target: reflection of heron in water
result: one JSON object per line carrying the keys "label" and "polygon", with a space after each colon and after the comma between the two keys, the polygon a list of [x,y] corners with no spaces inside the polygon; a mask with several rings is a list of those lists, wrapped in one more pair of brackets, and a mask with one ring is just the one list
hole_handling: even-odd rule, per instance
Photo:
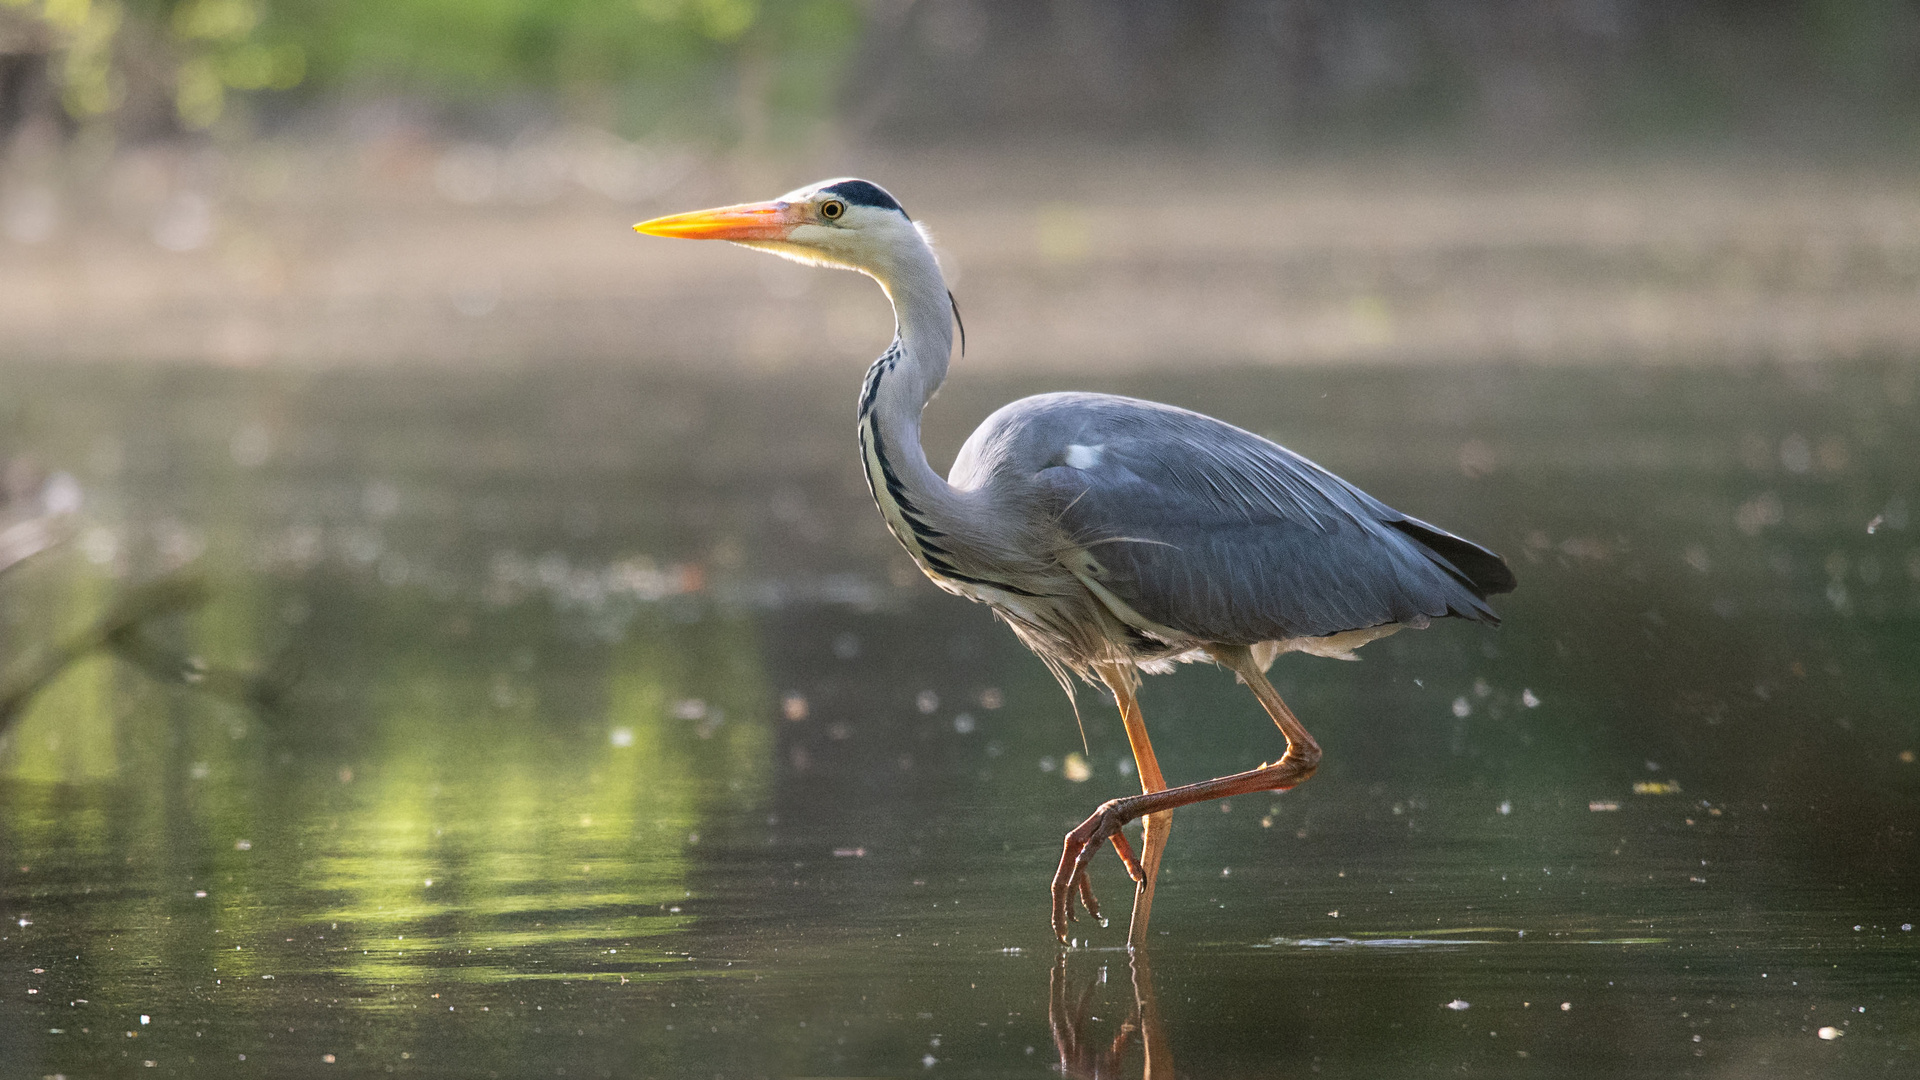
{"label": "reflection of heron in water", "polygon": [[[995,412],[969,437],[944,481],[929,467],[920,440],[921,411],[945,378],[957,314],[927,238],[889,194],[865,180],[823,181],[770,201],[658,218],[635,227],[657,236],[732,240],[803,262],[858,270],[878,280],[894,304],[898,336],[868,371],[858,403],[858,434],[868,483],[889,527],[928,577],[949,592],[989,604],[1070,688],[1068,673],[1104,683],[1117,698],[1145,792],[1106,803],[1068,835],[1053,886],[1052,928],[1064,942],[1077,898],[1098,915],[1086,868],[1103,841],[1110,841],[1138,884],[1132,940],[1143,931],[1165,833],[1165,811],[1200,801],[1291,787],[1313,775],[1321,750],[1263,675],[1277,654],[1293,650],[1346,659],[1372,639],[1446,615],[1497,623],[1485,597],[1513,589],[1515,579],[1499,555],[1385,506],[1295,453],[1224,422],[1171,406],[1103,394],[1059,393],[1023,398]],[[1203,658],[1227,667],[1248,685],[1287,739],[1287,752],[1273,765],[1170,789],[1166,787],[1134,696],[1139,673]],[[1143,860],[1136,857],[1120,828],[1147,815]]]}
{"label": "reflection of heron in water", "polygon": [[1097,989],[1104,979],[1105,969],[1077,995],[1073,993],[1067,974],[1067,957],[1063,953],[1049,972],[1049,1022],[1062,1074],[1076,1080],[1099,1080],[1120,1075],[1131,1043],[1138,1038],[1144,1057],[1144,1080],[1175,1077],[1171,1047],[1159,1014],[1148,948],[1127,951],[1133,1008],[1111,1039],[1103,1043],[1090,1037],[1087,1029]]}

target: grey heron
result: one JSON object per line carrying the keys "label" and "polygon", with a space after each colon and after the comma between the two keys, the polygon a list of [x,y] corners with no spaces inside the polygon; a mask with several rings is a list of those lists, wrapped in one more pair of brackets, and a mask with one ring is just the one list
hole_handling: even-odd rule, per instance
{"label": "grey heron", "polygon": [[[863,179],[840,178],[805,186],[776,199],[656,218],[634,228],[664,237],[727,240],[805,263],[855,270],[875,279],[894,305],[897,335],[866,373],[857,404],[857,437],[869,489],[893,535],[938,588],[989,605],[1071,691],[1071,677],[1105,685],[1118,704],[1144,791],[1106,802],[1068,835],[1052,887],[1052,927],[1064,942],[1078,902],[1100,917],[1086,869],[1102,844],[1110,841],[1137,886],[1134,929],[1143,924],[1171,809],[1251,792],[1288,790],[1315,773],[1322,750],[1265,677],[1274,658],[1289,651],[1353,660],[1353,649],[1403,628],[1424,628],[1441,616],[1498,624],[1486,598],[1515,587],[1506,561],[1487,549],[1390,508],[1298,454],[1223,421],[1173,406],[1100,393],[1048,393],[1018,400],[991,414],[965,442],[944,480],[929,465],[920,440],[922,410],[946,378],[958,312],[926,234],[887,191]],[[1247,685],[1286,739],[1284,755],[1255,769],[1173,788],[1164,781],[1136,697],[1140,674],[1211,659]],[[1121,826],[1145,816],[1144,860],[1133,852]]]}

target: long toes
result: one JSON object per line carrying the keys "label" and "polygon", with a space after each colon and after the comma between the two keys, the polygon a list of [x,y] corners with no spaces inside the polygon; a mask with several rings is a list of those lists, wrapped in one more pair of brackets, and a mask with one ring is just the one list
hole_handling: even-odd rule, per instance
{"label": "long toes", "polygon": [[1063,856],[1061,867],[1051,886],[1051,923],[1056,936],[1063,944],[1068,940],[1069,923],[1076,920],[1073,910],[1074,884],[1072,852],[1070,848]]}
{"label": "long toes", "polygon": [[1102,919],[1100,909],[1094,894],[1088,877],[1083,874],[1078,881],[1078,888],[1079,896],[1091,917],[1096,920]]}

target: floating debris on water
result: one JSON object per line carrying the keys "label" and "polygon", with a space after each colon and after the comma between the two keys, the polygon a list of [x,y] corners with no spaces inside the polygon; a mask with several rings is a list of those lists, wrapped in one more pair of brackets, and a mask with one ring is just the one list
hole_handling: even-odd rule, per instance
{"label": "floating debris on water", "polygon": [[1613,801],[1599,800],[1589,801],[1588,808],[1591,812],[1611,812],[1620,810],[1620,804]]}
{"label": "floating debris on water", "polygon": [[1079,783],[1087,781],[1092,775],[1091,765],[1082,753],[1074,752],[1068,754],[1065,759],[1063,769],[1063,776],[1071,782]]}
{"label": "floating debris on water", "polygon": [[1257,948],[1347,949],[1356,948],[1381,949],[1446,949],[1497,944],[1493,940],[1460,938],[1367,937],[1332,936],[1323,938],[1302,938],[1298,939],[1279,937],[1251,946]]}
{"label": "floating debris on water", "polygon": [[1817,1030],[1817,1036],[1821,1039],[1827,1041],[1834,1041],[1844,1036],[1845,1032],[1838,1028],[1831,1026],[1824,1026]]}
{"label": "floating debris on water", "polygon": [[1464,1011],[1471,1007],[1470,1003],[1462,999],[1456,998],[1445,1004],[1445,1008],[1455,1011]]}
{"label": "floating debris on water", "polygon": [[1677,794],[1681,792],[1681,787],[1677,782],[1666,781],[1662,782],[1637,782],[1632,785],[1634,793],[1640,795],[1660,795]]}
{"label": "floating debris on water", "polygon": [[1529,689],[1523,689],[1521,700],[1523,706],[1530,709],[1538,707],[1541,703],[1541,699],[1537,696]]}

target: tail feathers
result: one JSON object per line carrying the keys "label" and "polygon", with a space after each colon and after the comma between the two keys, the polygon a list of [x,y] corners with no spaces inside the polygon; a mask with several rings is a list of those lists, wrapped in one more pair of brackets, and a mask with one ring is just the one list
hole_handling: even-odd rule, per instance
{"label": "tail feathers", "polygon": [[1489,596],[1513,591],[1517,584],[1514,574],[1502,557],[1483,547],[1433,527],[1416,519],[1407,518],[1387,523],[1430,550],[1445,567],[1482,601]]}

